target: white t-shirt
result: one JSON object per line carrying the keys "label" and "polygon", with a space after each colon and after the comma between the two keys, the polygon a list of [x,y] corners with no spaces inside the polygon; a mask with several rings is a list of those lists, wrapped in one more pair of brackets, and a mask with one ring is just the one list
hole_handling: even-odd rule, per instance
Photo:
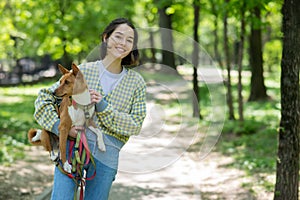
{"label": "white t-shirt", "polygon": [[102,62],[100,60],[100,64],[99,71],[100,81],[104,94],[106,95],[112,91],[118,84],[127,73],[126,67],[125,69],[124,66],[121,72],[122,73],[116,74],[112,73],[107,70],[104,66]]}

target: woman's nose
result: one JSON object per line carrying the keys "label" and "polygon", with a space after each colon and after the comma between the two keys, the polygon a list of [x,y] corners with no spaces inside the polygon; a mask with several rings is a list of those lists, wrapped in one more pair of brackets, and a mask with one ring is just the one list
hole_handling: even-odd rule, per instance
{"label": "woman's nose", "polygon": [[126,39],[125,38],[121,38],[119,41],[119,45],[120,44],[124,46],[126,43]]}

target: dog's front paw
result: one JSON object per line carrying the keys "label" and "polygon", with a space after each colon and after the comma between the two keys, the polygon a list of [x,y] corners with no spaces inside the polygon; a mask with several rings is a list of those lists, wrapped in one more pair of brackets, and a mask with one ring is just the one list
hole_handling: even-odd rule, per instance
{"label": "dog's front paw", "polygon": [[72,167],[73,166],[69,164],[68,161],[66,161],[63,166],[64,170],[69,173],[71,173]]}

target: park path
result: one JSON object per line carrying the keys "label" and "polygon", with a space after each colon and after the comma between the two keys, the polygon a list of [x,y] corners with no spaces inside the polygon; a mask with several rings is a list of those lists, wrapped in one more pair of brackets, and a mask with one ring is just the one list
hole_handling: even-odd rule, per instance
{"label": "park path", "polygon": [[[230,157],[225,157],[217,152],[211,152],[205,159],[200,161],[194,153],[186,152],[172,164],[161,169],[146,173],[142,173],[136,174],[119,171],[111,191],[110,200],[175,200],[269,200],[273,199],[268,193],[264,192],[255,197],[242,186],[254,180],[249,179],[242,171],[235,169],[225,167],[233,161]],[[53,171],[53,165],[47,161],[48,157],[41,148],[32,147],[26,151],[30,157],[26,157],[23,161],[18,161],[11,166],[0,166],[0,199],[13,200],[45,200],[49,199],[51,190]],[[135,159],[128,161],[135,163]]]}
{"label": "park path", "polygon": [[[131,138],[122,151],[120,157],[120,170],[114,183],[111,191],[110,200],[120,199],[125,200],[189,200],[267,200],[272,198],[266,194],[261,194],[257,198],[250,192],[243,188],[243,185],[253,181],[245,175],[245,173],[236,169],[225,167],[235,161],[231,158],[223,155],[215,151],[207,152],[207,156],[200,156],[199,152],[201,147],[199,144],[207,133],[196,132],[200,129],[192,123],[185,124],[186,121],[192,122],[193,118],[186,118],[183,120],[165,119],[163,114],[162,108],[156,104],[148,105],[148,117],[145,121],[145,125],[140,136]],[[180,85],[175,85],[177,91],[180,90]],[[163,115],[156,115],[159,113]]]}
{"label": "park path", "polygon": [[[166,116],[169,111],[160,105],[169,101],[170,93],[161,90],[175,91],[181,95],[189,93],[186,89],[186,85],[178,82],[165,86],[157,85],[150,87],[148,93],[152,95],[147,106],[148,114],[146,118],[145,125],[140,136],[132,137],[122,150],[120,157],[120,169],[113,184],[110,196],[110,200],[172,200],[236,200],[268,200],[273,198],[264,191],[255,196],[243,186],[248,184],[246,183],[256,181],[246,176],[244,172],[237,169],[225,167],[234,161],[234,160],[219,153],[214,148],[200,159],[199,153],[201,145],[197,145],[205,135],[195,124],[191,123],[192,118],[184,116],[180,118]],[[22,160],[17,161],[10,166],[0,166],[0,199],[13,200],[30,200],[32,199],[43,200],[49,199],[51,190],[54,165],[49,161],[47,153],[40,147],[30,147],[25,150],[27,156]],[[156,104],[154,100],[160,97],[160,103]]]}

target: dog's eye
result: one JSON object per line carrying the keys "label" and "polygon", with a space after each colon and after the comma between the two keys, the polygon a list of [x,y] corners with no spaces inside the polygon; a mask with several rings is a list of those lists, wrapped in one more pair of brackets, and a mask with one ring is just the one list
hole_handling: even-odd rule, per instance
{"label": "dog's eye", "polygon": [[67,80],[65,80],[65,84],[68,85],[69,83],[69,81]]}

